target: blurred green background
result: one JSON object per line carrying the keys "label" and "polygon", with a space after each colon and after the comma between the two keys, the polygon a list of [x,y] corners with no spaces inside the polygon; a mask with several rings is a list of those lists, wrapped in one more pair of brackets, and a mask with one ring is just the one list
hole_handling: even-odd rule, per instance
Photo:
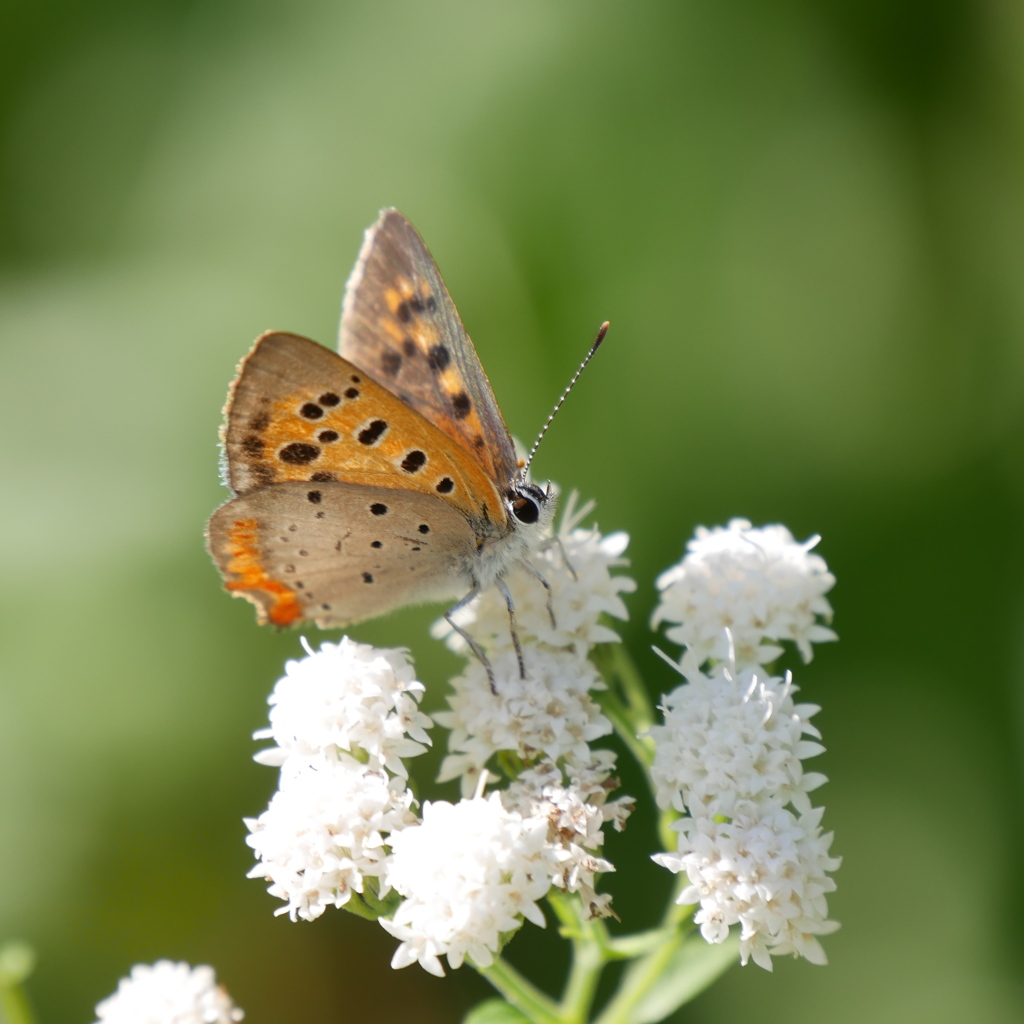
{"label": "blurred green background", "polygon": [[[677,558],[694,527],[739,515],[824,537],[819,549],[840,580],[832,596],[841,640],[796,673],[805,699],[823,704],[826,824],[844,861],[832,907],[844,928],[826,941],[829,967],[781,961],[774,975],[738,967],[684,1011],[689,1022],[1022,1020],[1021,754],[1024,591],[1024,5],[963,0],[785,0],[758,2],[272,0],[5,0],[0,15],[0,403],[2,476],[0,938],[28,938],[42,958],[31,988],[43,1024],[85,1021],[133,963],[164,957],[212,963],[251,1021],[454,1020],[488,988],[466,968],[440,983],[416,968],[389,970],[393,942],[379,927],[336,912],[311,925],[272,917],[277,902],[244,876],[252,861],[240,819],[265,807],[274,773],[250,761],[269,690],[299,638],[257,628],[250,607],[225,595],[201,545],[204,520],[221,500],[215,437],[232,368],[262,329],[283,328],[333,344],[343,284],[377,209],[396,204],[418,225],[443,270],[514,433],[530,440],[604,317],[614,323],[608,342],[550,434],[536,471],[597,500],[601,528],[629,530],[637,590],[627,637],[657,694],[675,682],[647,650],[653,576]],[[620,872],[607,880],[627,927],[649,923],[666,894],[668,875],[650,864],[652,822],[641,817],[609,847]],[[425,632],[437,611],[420,609],[351,631],[368,642],[411,645],[435,707],[455,662]],[[557,942],[528,926],[511,947],[512,958],[549,981],[559,972]]]}

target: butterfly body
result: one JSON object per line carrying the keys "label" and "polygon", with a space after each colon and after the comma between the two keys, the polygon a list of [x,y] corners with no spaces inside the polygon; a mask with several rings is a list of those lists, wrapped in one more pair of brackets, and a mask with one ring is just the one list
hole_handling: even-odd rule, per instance
{"label": "butterfly body", "polygon": [[208,529],[209,547],[230,591],[255,603],[261,620],[283,626],[311,620],[324,627],[344,626],[408,604],[471,595],[496,582],[538,542],[555,511],[549,493],[524,479],[511,440],[480,363],[430,255],[413,228],[397,211],[387,210],[369,231],[345,296],[339,356],[309,339],[281,332],[266,332],[240,365],[224,412],[224,477],[235,496],[212,515]]}

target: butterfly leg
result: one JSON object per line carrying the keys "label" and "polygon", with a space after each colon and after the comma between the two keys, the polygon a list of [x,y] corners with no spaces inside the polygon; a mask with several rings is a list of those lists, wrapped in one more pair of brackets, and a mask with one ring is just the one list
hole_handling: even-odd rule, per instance
{"label": "butterfly leg", "polygon": [[552,629],[557,629],[556,621],[553,609],[551,585],[535,566],[527,560],[523,560],[522,564],[524,568],[540,582],[545,589],[546,593],[546,605]]}
{"label": "butterfly leg", "polygon": [[485,669],[492,694],[497,695],[497,691],[493,669],[490,662],[479,643],[466,631],[455,622],[454,615],[473,601],[480,593],[479,587],[475,585],[466,595],[444,614],[445,619],[456,633],[465,641],[475,656]]}
{"label": "butterfly leg", "polygon": [[554,539],[558,546],[567,569],[574,581],[578,581],[578,576],[568,556],[560,536],[556,535]]}
{"label": "butterfly leg", "polygon": [[505,600],[509,615],[510,631],[518,662],[520,678],[525,680],[526,676],[525,665],[516,621],[514,601],[507,586],[502,578],[498,577],[495,582]]}

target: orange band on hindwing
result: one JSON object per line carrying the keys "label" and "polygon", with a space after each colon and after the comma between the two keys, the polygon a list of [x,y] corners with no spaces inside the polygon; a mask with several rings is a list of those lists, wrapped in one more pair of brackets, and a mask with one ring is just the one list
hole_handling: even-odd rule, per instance
{"label": "orange band on hindwing", "polygon": [[251,600],[256,600],[246,592],[261,591],[270,597],[269,603],[258,602],[269,621],[278,626],[288,626],[304,617],[296,593],[284,584],[271,578],[263,568],[258,541],[259,535],[257,519],[249,518],[234,521],[228,531],[227,545],[231,558],[226,571],[237,576],[238,580],[228,580],[225,584],[227,591],[240,592]]}

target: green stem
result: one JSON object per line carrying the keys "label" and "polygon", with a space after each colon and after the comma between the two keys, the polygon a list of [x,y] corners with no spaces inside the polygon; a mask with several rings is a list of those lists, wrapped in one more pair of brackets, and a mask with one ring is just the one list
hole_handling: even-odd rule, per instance
{"label": "green stem", "polygon": [[621,643],[597,645],[591,655],[609,683],[616,682],[638,733],[646,732],[654,723],[654,709],[643,679],[627,648]]}
{"label": "green stem", "polygon": [[603,712],[611,722],[617,733],[644,771],[645,776],[649,776],[649,769],[653,761],[653,745],[651,741],[639,738],[637,729],[628,709],[611,689],[596,693],[597,701]]}
{"label": "green stem", "polygon": [[[620,644],[608,644],[595,647],[592,658],[608,684],[609,689],[598,693],[597,699],[607,717],[642,769],[650,792],[656,799],[657,793],[650,772],[654,757],[655,745],[649,738],[640,738],[652,727],[654,712],[641,677],[628,651]],[[658,834],[662,850],[675,850],[678,837],[670,825],[680,816],[672,808],[661,811],[658,821]],[[625,697],[625,703],[619,696],[620,691]]]}
{"label": "green stem", "polygon": [[573,941],[573,958],[569,976],[560,1005],[560,1019],[566,1024],[584,1024],[588,1018],[602,970],[608,958],[604,952],[609,941],[603,923],[599,921],[588,921],[583,918],[581,901],[577,898],[571,898],[559,893],[549,895],[549,902],[562,923],[562,934]]}
{"label": "green stem", "polygon": [[650,953],[634,962],[627,970],[616,994],[598,1018],[595,1024],[628,1024],[631,1012],[658,980],[684,940],[684,936],[680,930],[665,936],[665,940]]}
{"label": "green stem", "polygon": [[609,939],[605,947],[605,954],[608,959],[635,959],[651,952],[667,939],[671,938],[671,931],[663,927],[658,927],[651,930]]}
{"label": "green stem", "polygon": [[508,1002],[536,1024],[563,1024],[558,1005],[513,968],[509,963],[500,957],[496,957],[490,967],[482,967],[474,963],[476,969]]}
{"label": "green stem", "polygon": [[595,943],[575,944],[572,966],[561,1005],[561,1020],[566,1024],[583,1024],[587,1021],[601,973],[605,963],[601,950]]}
{"label": "green stem", "polygon": [[692,907],[677,905],[676,900],[687,880],[685,875],[679,875],[677,879],[659,927],[650,931],[608,940],[610,951],[620,958],[635,960],[626,970],[615,995],[598,1018],[597,1024],[627,1024],[631,1013],[659,979],[690,931],[683,923],[692,913]]}
{"label": "green stem", "polygon": [[627,650],[620,644],[605,644],[594,647],[590,657],[607,683],[607,689],[596,694],[597,701],[619,736],[641,768],[651,793],[655,793],[650,771],[654,756],[654,743],[650,738],[642,738],[654,723],[654,711],[641,676]]}
{"label": "green stem", "polygon": [[680,815],[671,807],[659,813],[658,822],[658,834],[663,851],[672,852],[677,851],[678,841],[678,833],[672,827],[673,823],[679,819]]}
{"label": "green stem", "polygon": [[499,957],[490,968],[475,967],[505,999],[535,1024],[585,1024],[589,1019],[602,969],[612,960],[634,960],[625,972],[616,994],[597,1019],[597,1024],[629,1024],[633,1012],[663,975],[690,931],[682,922],[692,914],[692,907],[682,907],[674,902],[685,880],[684,876],[675,886],[660,927],[635,935],[610,938],[602,921],[585,921],[579,899],[557,892],[549,894],[548,901],[561,924],[560,933],[573,942],[573,961],[561,1001],[558,1005]]}
{"label": "green stem", "polygon": [[[692,916],[693,904],[680,905],[677,901],[684,888],[689,884],[689,880],[684,871],[675,876],[675,883],[662,920],[662,927],[666,929],[674,929]],[[692,928],[692,920],[689,927]]]}

